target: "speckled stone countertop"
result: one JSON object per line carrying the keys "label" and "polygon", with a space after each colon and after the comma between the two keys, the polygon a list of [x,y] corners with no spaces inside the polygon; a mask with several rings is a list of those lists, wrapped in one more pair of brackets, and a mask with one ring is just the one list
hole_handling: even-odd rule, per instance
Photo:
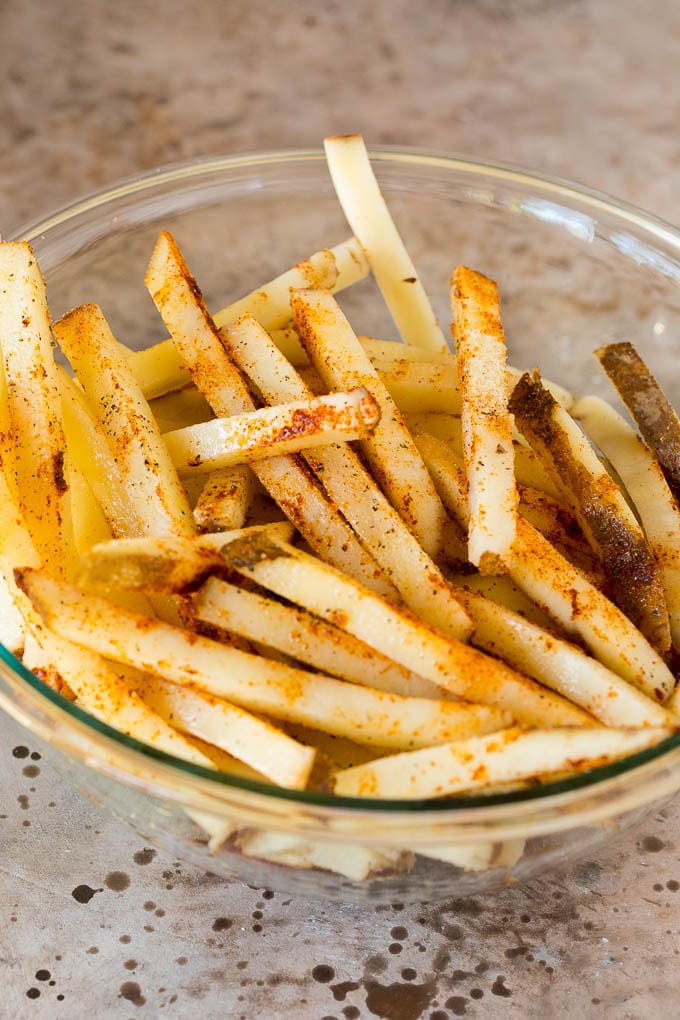
{"label": "speckled stone countertop", "polygon": [[[53,0],[45,4],[0,0],[0,229],[7,236],[22,223],[117,177],[193,155],[245,149],[318,144],[324,134],[358,129],[370,141],[415,144],[529,165],[607,190],[671,220],[680,220],[679,138],[680,8],[674,0],[433,0],[423,5],[403,0],[225,3]],[[151,847],[75,793],[14,723],[0,722],[0,1016],[9,1020],[154,1018],[351,1020],[474,1017],[600,1017],[633,1020],[676,1018],[680,937],[680,808],[677,800],[603,853],[555,876],[493,895],[423,907],[345,907],[306,901],[209,877]]]}

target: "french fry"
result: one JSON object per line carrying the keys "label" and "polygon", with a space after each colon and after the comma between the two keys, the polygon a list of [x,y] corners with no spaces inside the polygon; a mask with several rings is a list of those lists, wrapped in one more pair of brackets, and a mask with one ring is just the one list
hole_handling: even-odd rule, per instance
{"label": "french fry", "polygon": [[632,344],[625,342],[607,345],[594,352],[636,423],[644,439],[655,453],[675,500],[680,501],[680,419],[653,375]]}
{"label": "french fry", "polygon": [[672,716],[667,710],[577,647],[518,614],[476,593],[461,592],[460,597],[475,625],[473,643],[490,654],[497,655],[514,668],[531,677],[578,705],[604,725],[614,727],[629,727],[673,725]]}
{"label": "french fry", "polygon": [[[674,687],[675,681],[667,665],[625,614],[596,588],[537,531],[527,521],[519,517],[517,538],[507,565],[510,576],[518,586],[567,633],[582,641],[596,658],[611,670],[661,704],[667,699]],[[436,438],[423,435],[417,438],[418,446],[448,508],[464,527],[467,517],[466,483],[463,470],[456,462],[449,447]]]}
{"label": "french fry", "polygon": [[438,687],[402,667],[345,631],[297,607],[287,605],[219,578],[210,577],[192,598],[191,609],[196,618],[215,627],[236,633],[248,639],[258,640],[320,671],[346,680],[404,696],[443,697]]}
{"label": "french fry", "polygon": [[333,296],[326,291],[308,289],[291,291],[291,305],[295,325],[303,345],[315,367],[330,390],[365,386],[380,407],[381,417],[374,430],[361,439],[360,445],[375,480],[428,554],[436,559],[444,544],[444,532],[447,514],[400,413],[372,365]]}
{"label": "french fry", "polygon": [[[352,527],[398,589],[399,595],[411,610],[455,637],[464,638],[470,634],[469,621],[456,602],[450,587],[435,564],[425,552],[350,448],[344,442],[304,451],[303,456]],[[253,319],[246,317],[220,333],[235,361],[269,403],[306,398],[310,393],[299,376]],[[462,559],[465,555],[465,546],[448,528],[446,533],[449,550]],[[428,585],[421,584],[423,576],[428,577]]]}
{"label": "french fry", "polygon": [[461,403],[461,418],[464,461],[468,485],[468,553],[470,561],[484,574],[504,574],[504,561],[515,539],[519,498],[514,474],[513,419],[508,410],[508,393],[506,387],[506,344],[501,320],[498,290],[495,282],[464,266],[459,266],[453,273],[451,283],[452,331],[455,341]]}
{"label": "french fry", "polygon": [[[291,287],[308,286],[329,287],[339,291],[364,278],[370,269],[356,238],[350,238],[331,249],[319,251],[273,280],[230,305],[215,313],[214,319],[218,325],[225,325],[245,314],[251,314],[268,330],[275,330],[286,326],[290,318],[289,292]],[[192,380],[175,344],[169,338],[141,351],[127,351],[131,367],[147,399],[151,399],[182,387]]]}
{"label": "french fry", "polygon": [[269,723],[234,705],[207,693],[178,685],[158,678],[140,675],[134,683],[134,689],[146,705],[175,728],[186,735],[195,736],[227,752],[248,765],[276,784],[296,789],[305,789],[315,758],[315,750],[296,741]]}
{"label": "french fry", "polygon": [[149,401],[149,406],[152,411],[158,427],[162,434],[170,432],[192,425],[211,420],[214,416],[211,408],[204,396],[193,384],[189,383],[180,389],[175,390]]}
{"label": "french fry", "polygon": [[203,485],[193,510],[195,521],[200,531],[210,532],[242,528],[245,522],[252,493],[252,482],[253,476],[245,464],[214,472],[210,474]]}
{"label": "french fry", "polygon": [[525,849],[526,841],[521,838],[448,846],[444,845],[427,847],[417,846],[417,854],[445,862],[467,871],[477,871],[495,868],[510,868],[519,861]]}
{"label": "french fry", "polygon": [[194,472],[207,472],[295,452],[317,445],[344,440],[357,440],[371,434],[380,422],[380,406],[365,387],[358,387],[348,392],[332,393],[324,396],[211,420],[166,433],[163,438],[175,468],[181,473]]}
{"label": "french fry", "polygon": [[580,399],[571,411],[586,432],[615,468],[633,501],[653,553],[660,567],[666,596],[673,649],[680,652],[680,551],[677,540],[680,529],[680,512],[658,461],[644,442],[618,412],[599,397],[591,396]]}
{"label": "french fry", "polygon": [[[254,409],[254,403],[237,369],[226,353],[215,325],[208,313],[198,287],[171,235],[163,231],[156,244],[146,275],[146,285],[197,386],[204,393],[217,416],[224,417]],[[290,455],[280,458],[274,458],[252,465],[255,474],[312,547],[322,556],[382,592],[393,594],[394,589],[335,508],[313,482],[299,460]]]}
{"label": "french fry", "polygon": [[74,309],[54,325],[55,334],[94,409],[111,448],[129,497],[146,532],[150,534],[193,534],[195,526],[189,505],[149,407],[130,370],[124,355],[112,334],[99,308],[93,304]]}
{"label": "french fry", "polygon": [[343,628],[396,662],[460,697],[475,703],[493,705],[529,725],[580,724],[584,714],[560,697],[540,687],[503,664],[429,626],[406,611],[388,602],[326,564],[286,543],[262,534],[224,544],[222,553],[233,568],[268,589]]}
{"label": "french fry", "polygon": [[598,554],[611,585],[613,599],[662,656],[667,654],[671,644],[667,605],[660,571],[643,531],[618,486],[604,468],[575,420],[556,403],[537,377],[526,373],[516,386],[510,399],[510,407],[522,432],[540,454],[594,550]]}
{"label": "french fry", "polygon": [[62,637],[75,641],[111,660],[220,697],[253,712],[263,712],[278,720],[298,722],[363,743],[395,748],[414,747],[443,742],[456,735],[497,730],[509,718],[507,713],[494,707],[403,697],[297,669],[232,648],[157,620],[139,615],[96,596],[87,595],[31,569],[20,572],[20,584],[47,625]]}
{"label": "french fry", "polygon": [[632,730],[599,727],[583,729],[522,730],[516,727],[491,736],[473,738],[433,748],[390,756],[336,773],[333,789],[341,796],[417,799],[448,796],[478,790],[495,782],[530,778],[547,779],[553,773],[568,769],[570,773],[577,773],[609,763],[643,750],[671,736],[674,730],[671,726]]}
{"label": "french fry", "polygon": [[26,242],[1,242],[0,247],[0,345],[3,363],[3,428],[8,444],[3,453],[3,463],[11,493],[16,494],[21,512],[41,559],[47,568],[61,577],[69,573],[75,557],[69,492],[64,472],[64,440],[56,366],[52,352],[52,337],[44,281],[32,250]]}
{"label": "french fry", "polygon": [[246,829],[239,832],[236,842],[241,852],[250,857],[254,857],[297,868],[318,868],[335,872],[355,881],[364,881],[382,873],[407,872],[413,865],[413,856],[410,852],[381,847],[377,848],[332,841],[309,841],[299,836],[263,829]]}

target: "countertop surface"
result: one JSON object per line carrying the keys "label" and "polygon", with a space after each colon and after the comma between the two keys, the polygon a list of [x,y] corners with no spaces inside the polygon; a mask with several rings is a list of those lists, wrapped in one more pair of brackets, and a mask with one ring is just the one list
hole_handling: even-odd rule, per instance
{"label": "countertop surface", "polygon": [[[39,5],[0,0],[0,230],[7,237],[23,223],[118,177],[194,155],[249,149],[317,145],[325,134],[358,130],[371,142],[413,144],[523,164],[601,188],[675,222],[680,221],[680,71],[680,7],[672,0],[434,0],[424,5],[398,0],[317,4],[204,0],[198,4],[57,0]],[[151,846],[76,793],[14,722],[0,723],[0,1016],[10,1019],[149,1018],[353,1020],[378,1016],[394,1020],[523,1017],[673,1018],[678,1015],[680,932],[680,806],[676,799],[601,853],[550,877],[495,894],[428,906],[336,906],[215,879]]]}

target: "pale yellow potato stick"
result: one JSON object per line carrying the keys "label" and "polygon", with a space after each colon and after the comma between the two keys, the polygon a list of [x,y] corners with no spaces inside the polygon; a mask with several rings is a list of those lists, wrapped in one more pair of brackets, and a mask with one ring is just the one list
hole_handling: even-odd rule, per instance
{"label": "pale yellow potato stick", "polygon": [[218,628],[236,633],[248,639],[258,640],[318,670],[346,680],[404,696],[442,697],[441,689],[399,665],[344,630],[296,606],[290,606],[216,577],[210,577],[192,598],[191,609],[197,619]]}
{"label": "pale yellow potato stick", "polygon": [[149,405],[153,413],[161,433],[169,432],[195,424],[208,421],[213,418],[212,409],[201,392],[191,382],[181,388],[149,401]]}
{"label": "pale yellow potato stick", "polygon": [[234,569],[279,595],[338,625],[395,661],[467,701],[495,706],[512,714],[515,719],[529,725],[579,725],[584,713],[558,695],[539,686],[502,663],[436,630],[406,611],[386,601],[321,561],[284,542],[262,534],[224,544],[223,554]]}
{"label": "pale yellow potato stick", "polygon": [[400,413],[367,356],[334,297],[326,291],[306,289],[291,291],[291,304],[294,322],[302,343],[318,373],[331,391],[359,386],[366,387],[380,407],[381,417],[372,433],[361,439],[360,445],[375,480],[428,554],[436,559],[444,545],[444,532],[447,514]]}
{"label": "pale yellow potato stick", "polygon": [[21,655],[24,646],[25,636],[25,627],[22,615],[16,605],[5,579],[4,574],[0,573],[0,642],[15,655]]}
{"label": "pale yellow potato stick", "polygon": [[306,787],[316,754],[315,750],[300,743],[266,721],[255,716],[241,708],[211,694],[178,685],[165,680],[141,675],[134,683],[134,690],[153,711],[187,736],[197,736],[223,750],[255,769],[275,784],[301,790]]}
{"label": "pale yellow potato stick", "polygon": [[[289,287],[310,286],[328,287],[340,291],[363,279],[369,272],[368,264],[357,240],[351,237],[332,248],[321,250],[278,277],[216,313],[214,319],[219,326],[226,324],[247,313],[254,315],[267,331],[286,327],[291,317],[289,299]],[[186,385],[192,378],[170,338],[141,351],[127,351],[131,367],[148,400]]]}
{"label": "pale yellow potato stick", "polygon": [[680,652],[680,546],[677,539],[680,534],[680,512],[658,461],[649,448],[628,423],[614,408],[599,397],[590,396],[580,399],[571,412],[616,470],[634,504],[662,574],[668,609],[672,643],[675,651]]}
{"label": "pale yellow potato stick", "polygon": [[598,727],[583,729],[522,730],[516,727],[488,737],[479,737],[423,750],[385,757],[374,762],[338,772],[335,777],[334,790],[338,795],[386,798],[433,798],[474,791],[496,783],[529,778],[548,779],[551,774],[567,769],[573,774],[612,762],[645,749],[672,735],[673,728],[656,727],[635,730]]}
{"label": "pale yellow potato stick", "polygon": [[255,410],[224,418],[217,418],[165,434],[163,438],[174,465],[180,473],[207,472],[295,452],[317,445],[346,440],[358,440],[370,435],[378,425],[381,413],[379,404],[364,386],[345,392],[330,393],[323,396]]}
{"label": "pale yellow potato stick", "polygon": [[297,868],[314,868],[333,871],[355,881],[364,881],[385,871],[406,873],[413,867],[413,856],[410,852],[387,848],[378,848],[333,841],[306,840],[300,836],[276,831],[259,829],[242,829],[235,839],[241,854]]}
{"label": "pale yellow potato stick", "polygon": [[[453,414],[438,412],[425,412],[406,415],[406,422],[412,434],[417,435],[423,433],[431,435],[449,443],[459,459],[463,459],[462,428],[460,417]],[[514,439],[514,469],[517,482],[526,486],[530,486],[556,499],[560,497],[556,487],[538,456],[530,447]]]}
{"label": "pale yellow potato stick", "polygon": [[358,340],[377,371],[398,371],[405,368],[406,364],[419,363],[446,365],[451,363],[452,355],[450,351],[438,352],[398,341],[391,341],[363,335],[359,335]]}
{"label": "pale yellow potato stick", "polygon": [[461,419],[464,461],[468,486],[468,552],[470,561],[485,574],[504,574],[504,561],[515,539],[519,498],[514,474],[513,418],[508,409],[508,390],[506,384],[506,342],[501,320],[500,303],[496,282],[464,266],[459,266],[453,273],[451,283],[452,333],[456,342],[456,353],[461,404]]}
{"label": "pale yellow potato stick", "polygon": [[191,534],[196,530],[193,517],[183,489],[147,402],[133,376],[123,352],[113,336],[101,311],[96,305],[85,305],[73,310],[54,325],[55,334],[61,347],[91,403],[109,443],[130,499],[146,533],[159,535],[168,533]]}
{"label": "pale yellow potato stick", "polygon": [[338,198],[353,232],[360,242],[389,309],[404,341],[411,344],[436,351],[446,350],[446,343],[423,286],[391,216],[373,172],[364,142],[360,135],[343,135],[326,138],[324,144],[328,166]]}
{"label": "pale yellow potato stick", "polygon": [[510,399],[510,407],[522,432],[542,458],[594,551],[599,556],[610,583],[613,599],[662,656],[667,655],[671,645],[669,620],[661,572],[641,527],[618,485],[605,469],[576,421],[557,403],[536,374],[526,373],[517,384]]}
{"label": "pale yellow potato stick", "polygon": [[8,446],[4,448],[3,459],[11,492],[16,494],[23,517],[43,563],[58,576],[69,573],[75,557],[69,492],[64,471],[64,438],[56,367],[52,351],[52,337],[44,281],[32,250],[26,242],[0,242],[0,344],[4,371],[2,424]]}
{"label": "pale yellow potato stick", "polygon": [[20,583],[49,627],[61,636],[85,646],[109,659],[221,697],[250,711],[262,712],[276,719],[298,722],[364,743],[401,749],[434,744],[472,733],[491,732],[507,723],[508,713],[491,706],[411,697],[406,698],[295,668],[242,651],[130,611],[97,596],[89,595],[31,569],[21,572]]}
{"label": "pale yellow potato stick", "polygon": [[473,641],[476,646],[501,658],[511,666],[561,694],[593,716],[606,726],[627,727],[673,725],[672,717],[666,709],[574,645],[559,638],[518,614],[476,593],[462,591],[459,596],[475,624]]}
{"label": "pale yellow potato stick", "polygon": [[245,522],[252,493],[252,484],[253,476],[247,466],[240,465],[211,473],[202,487],[193,510],[195,520],[200,531],[221,531],[243,527]]}
{"label": "pale yellow potato stick", "polygon": [[[302,454],[331,497],[398,590],[400,596],[409,608],[432,624],[459,638],[469,637],[470,625],[466,614],[462,613],[445,578],[377,486],[356,455],[347,444],[339,443],[307,450]],[[308,397],[309,393],[303,381],[253,318],[245,317],[220,333],[233,358],[270,404]],[[462,558],[466,555],[464,543],[448,528],[446,533],[448,551]],[[429,583],[424,585],[422,577],[427,577]]]}
{"label": "pale yellow potato stick", "polygon": [[[665,702],[675,684],[673,675],[663,660],[625,614],[596,588],[537,531],[521,516],[518,522],[518,536],[508,561],[508,572],[518,586],[568,633],[583,641],[592,654],[608,668],[658,702]],[[464,525],[467,518],[467,494],[464,473],[448,446],[433,437],[423,435],[417,438],[418,446],[433,476],[445,503]]]}
{"label": "pale yellow potato stick", "polygon": [[[238,370],[225,351],[214,323],[207,311],[199,289],[171,235],[164,231],[159,237],[150,261],[145,282],[198,388],[204,393],[217,416],[224,417],[253,410],[254,403]],[[293,454],[253,464],[253,471],[310,545],[323,557],[382,592],[393,594],[395,590],[376,563],[364,549],[348,524],[314,482],[300,461]]]}
{"label": "pale yellow potato stick", "polygon": [[523,838],[448,846],[447,845],[426,847],[417,846],[417,854],[448,863],[467,871],[476,871],[494,868],[510,868],[520,860],[526,844]]}
{"label": "pale yellow potato stick", "polygon": [[115,537],[139,535],[143,530],[143,525],[129,496],[120,470],[102,427],[95,417],[92,407],[82,390],[60,365],[58,377],[66,445],[72,459],[79,465],[99,504]]}
{"label": "pale yellow potato stick", "polygon": [[292,538],[294,529],[288,521],[253,526],[228,532],[208,533],[188,537],[172,535],[123,539],[104,542],[93,547],[81,558],[77,574],[78,582],[94,591],[107,592],[122,590],[167,594],[183,593],[199,586],[208,575],[225,566],[220,547],[230,539],[255,536],[261,532],[287,541]]}

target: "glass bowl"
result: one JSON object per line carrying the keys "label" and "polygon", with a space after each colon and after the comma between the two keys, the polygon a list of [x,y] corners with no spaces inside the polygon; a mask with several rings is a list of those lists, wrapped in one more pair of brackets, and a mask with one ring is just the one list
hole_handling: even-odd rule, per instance
{"label": "glass bowl", "polygon": [[[460,897],[536,876],[593,851],[680,787],[680,736],[611,766],[524,791],[435,802],[357,800],[283,790],[193,766],[138,743],[101,724],[36,680],[9,652],[0,651],[0,706],[23,726],[83,792],[106,806],[150,841],[216,874],[287,892],[346,901],[410,902]],[[523,367],[539,366],[545,375],[580,393],[597,392],[612,397],[591,351],[607,342],[632,339],[659,377],[672,401],[680,402],[680,231],[596,192],[513,168],[425,152],[376,149],[370,155],[394,217],[442,322],[449,323],[448,282],[452,266],[462,261],[499,280],[511,363]],[[82,302],[99,302],[117,335],[132,346],[145,346],[165,333],[143,285],[144,270],[159,229],[173,230],[212,308],[220,307],[318,249],[335,244],[349,234],[320,151],[270,153],[201,160],[156,171],[93,195],[20,232],[32,243],[46,277],[53,317]],[[394,338],[394,328],[371,281],[365,281],[340,297],[359,332]],[[200,824],[208,815],[211,831],[248,830],[247,853],[228,840],[218,849]]]}

